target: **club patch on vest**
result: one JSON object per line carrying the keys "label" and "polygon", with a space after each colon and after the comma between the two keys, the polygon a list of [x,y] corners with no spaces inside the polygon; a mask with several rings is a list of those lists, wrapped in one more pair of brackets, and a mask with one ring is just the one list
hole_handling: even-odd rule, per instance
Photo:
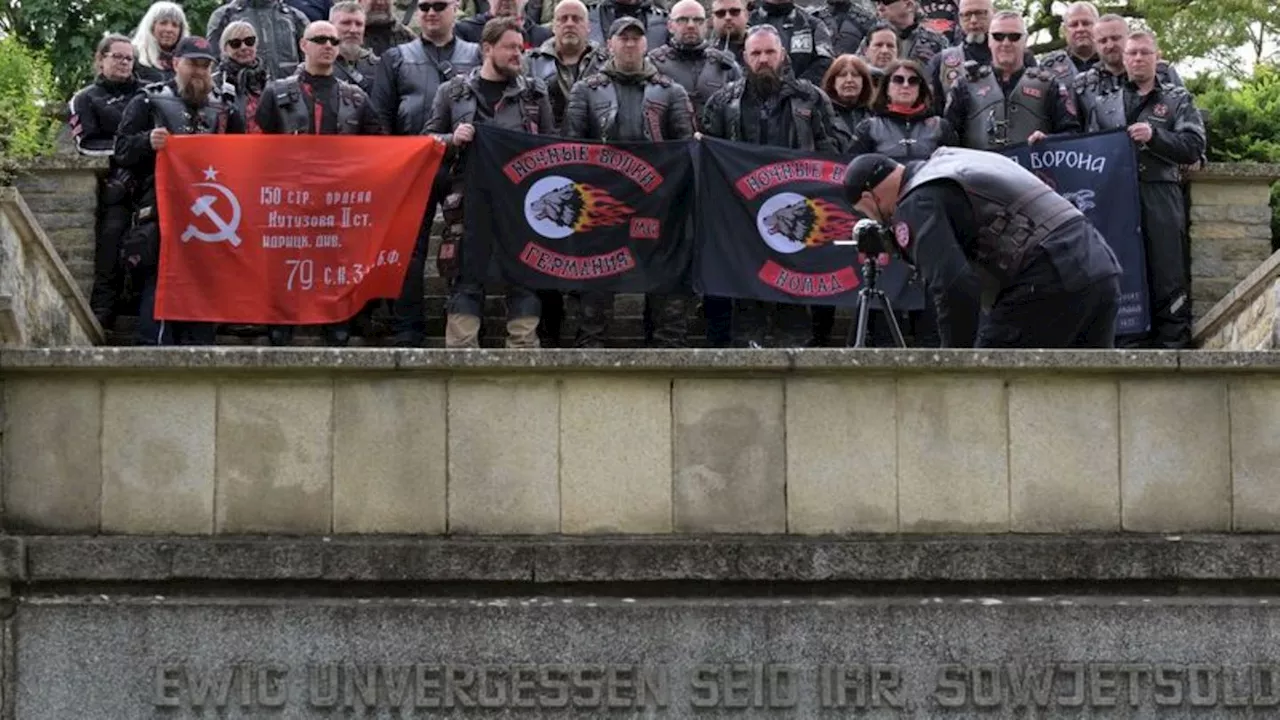
{"label": "club patch on vest", "polygon": [[1022,89],[1022,93],[1027,96],[1039,99],[1043,97],[1043,93],[1041,89],[1036,87],[1024,86]]}
{"label": "club patch on vest", "polygon": [[811,32],[799,32],[792,36],[790,43],[790,53],[809,53],[813,52],[814,46],[814,39]]}
{"label": "club patch on vest", "polygon": [[910,233],[909,228],[905,222],[897,222],[893,227],[895,239],[900,248],[907,249],[910,244]]}
{"label": "club patch on vest", "polygon": [[1168,107],[1162,103],[1158,103],[1153,109],[1153,114],[1158,117],[1165,117],[1168,113]]}
{"label": "club patch on vest", "polygon": [[947,53],[944,58],[944,64],[950,67],[957,67],[961,65],[962,59],[960,54]]}

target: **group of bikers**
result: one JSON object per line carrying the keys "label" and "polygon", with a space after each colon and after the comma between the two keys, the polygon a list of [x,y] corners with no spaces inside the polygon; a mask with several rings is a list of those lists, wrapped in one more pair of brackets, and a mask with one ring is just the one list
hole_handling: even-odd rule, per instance
{"label": "group of bikers", "polygon": [[[390,1],[232,0],[209,17],[206,38],[191,34],[181,7],[161,0],[151,7],[132,38],[109,34],[96,51],[97,80],[72,99],[72,126],[80,151],[111,156],[102,199],[91,306],[104,326],[114,323],[126,282],[140,294],[138,342],[149,344],[213,343],[214,326],[156,321],[152,314],[159,243],[154,184],[155,154],[174,133],[435,134],[450,147],[430,197],[401,294],[390,303],[393,343],[417,347],[426,341],[424,278],[430,232],[438,211],[442,216],[439,269],[450,281],[444,345],[454,348],[479,347],[485,294],[483,284],[457,274],[467,203],[461,175],[477,124],[600,142],[657,142],[705,136],[845,157],[874,153],[905,163],[927,159],[941,145],[992,151],[1060,135],[1125,127],[1139,151],[1143,224],[1153,316],[1152,332],[1128,340],[1136,346],[1185,347],[1191,340],[1183,169],[1199,161],[1205,149],[1204,124],[1173,68],[1160,59],[1157,38],[1083,1],[1070,4],[1061,18],[1066,47],[1037,61],[1027,50],[1028,26],[1017,13],[993,10],[992,0],[931,1],[926,14],[911,0],[828,0],[822,7],[798,7],[790,0],[678,0],[668,6],[633,0],[421,0],[412,31],[399,21]],[[832,344],[833,309],[676,293],[646,296],[646,341],[661,348],[687,345],[690,314],[700,304],[709,345],[802,347]],[[615,298],[607,293],[577,293],[577,335],[561,338],[567,304],[562,293],[507,286],[507,347],[606,347]],[[940,340],[927,291],[903,311],[913,345],[937,346]],[[352,327],[344,322],[322,328],[327,344],[347,345]],[[292,343],[292,327],[267,328],[271,345]]]}

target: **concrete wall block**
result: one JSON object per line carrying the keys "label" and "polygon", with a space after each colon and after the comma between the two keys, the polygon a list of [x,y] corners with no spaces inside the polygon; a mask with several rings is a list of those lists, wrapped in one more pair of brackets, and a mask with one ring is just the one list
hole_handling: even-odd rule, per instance
{"label": "concrete wall block", "polygon": [[217,399],[216,385],[211,381],[188,380],[112,379],[105,381],[103,400],[103,456],[102,531],[110,533],[153,534],[210,534],[214,528],[216,408]]}
{"label": "concrete wall block", "polygon": [[1118,387],[1113,379],[1084,377],[1047,380],[1039,378],[1014,381],[1009,386],[1009,418],[1011,529],[1016,532],[1063,532],[1114,531],[1120,528]]}
{"label": "concrete wall block", "polygon": [[1121,379],[1120,384],[1120,439],[1123,530],[1157,532],[1227,531],[1231,523],[1231,465],[1226,382],[1216,379],[1181,378]]}
{"label": "concrete wall block", "polygon": [[1197,180],[1192,182],[1191,189],[1192,205],[1209,206],[1209,205],[1246,206],[1256,205],[1265,206],[1269,201],[1269,186],[1263,182],[1248,182],[1244,183]]}
{"label": "concrete wall block", "polygon": [[7,378],[3,384],[3,420],[0,476],[3,480],[5,523],[6,530],[48,533],[95,533],[99,531],[102,484],[101,463],[101,383],[93,379],[60,376],[44,378]]}
{"label": "concrete wall block", "polygon": [[1271,220],[1271,212],[1267,202],[1255,204],[1228,205],[1226,215],[1227,219],[1233,222],[1258,225],[1269,225]]}
{"label": "concrete wall block", "polygon": [[445,381],[422,378],[375,378],[336,381],[334,389],[333,501],[334,533],[445,533],[447,525],[447,395]]}
{"label": "concrete wall block", "polygon": [[1246,532],[1280,532],[1280,448],[1280,378],[1239,378],[1230,383],[1231,460],[1233,513],[1231,529]]}
{"label": "concrete wall block", "polygon": [[677,379],[673,385],[675,501],[675,528],[676,532],[779,533],[786,531],[785,482],[786,456],[783,382],[779,379]]}
{"label": "concrete wall block", "polygon": [[217,429],[216,531],[223,534],[248,533],[328,533],[332,530],[332,426],[333,382],[325,380],[284,380],[267,379],[229,382],[219,387]]}
{"label": "concrete wall block", "polygon": [[896,380],[891,376],[844,379],[810,378],[790,378],[786,385],[787,526],[790,533],[812,534],[898,531]]}
{"label": "concrete wall block", "polygon": [[901,529],[905,532],[1006,532],[1010,529],[1006,383],[1001,378],[936,375],[900,377],[897,398],[899,502]]}
{"label": "concrete wall block", "polygon": [[672,529],[672,438],[671,381],[664,378],[566,376],[560,388],[560,452],[561,530],[566,533],[670,533]]}
{"label": "concrete wall block", "polygon": [[559,444],[560,393],[556,380],[537,377],[513,377],[501,379],[450,379],[448,387],[448,499],[450,532],[503,534],[554,533],[560,531]]}

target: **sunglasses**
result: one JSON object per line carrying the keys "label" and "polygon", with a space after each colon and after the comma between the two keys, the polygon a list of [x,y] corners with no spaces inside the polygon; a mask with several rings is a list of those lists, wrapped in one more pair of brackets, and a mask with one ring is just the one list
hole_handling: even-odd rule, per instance
{"label": "sunglasses", "polygon": [[895,75],[897,74],[891,76],[890,80],[893,84],[900,85],[918,86],[921,82],[921,77],[914,75]]}
{"label": "sunglasses", "polygon": [[743,11],[742,8],[733,8],[713,10],[713,15],[717,18],[722,19],[728,16],[737,17],[741,15]]}
{"label": "sunglasses", "polygon": [[443,12],[448,9],[451,3],[449,2],[440,2],[423,2],[418,4],[418,9],[423,13],[434,11],[438,14]]}
{"label": "sunglasses", "polygon": [[256,44],[256,37],[247,37],[243,38],[237,38],[228,40],[226,44],[230,48],[234,50],[240,49],[242,46],[247,47],[254,47]]}
{"label": "sunglasses", "polygon": [[1023,38],[1024,34],[1019,32],[994,32],[989,35],[997,42],[1018,42]]}
{"label": "sunglasses", "polygon": [[319,44],[327,44],[334,47],[339,46],[341,41],[338,37],[317,35],[317,36],[306,38],[308,42]]}

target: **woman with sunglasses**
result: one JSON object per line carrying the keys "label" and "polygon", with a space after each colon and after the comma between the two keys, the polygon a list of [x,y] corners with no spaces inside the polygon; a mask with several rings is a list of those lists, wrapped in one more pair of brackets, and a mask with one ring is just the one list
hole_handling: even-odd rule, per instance
{"label": "woman with sunglasses", "polygon": [[227,91],[235,95],[237,104],[246,120],[248,132],[258,132],[255,116],[260,97],[269,79],[267,71],[257,54],[257,37],[255,28],[247,21],[237,20],[229,24],[223,32],[220,43],[222,59],[214,76],[215,85],[227,86]]}
{"label": "woman with sunglasses", "polygon": [[137,55],[134,67],[134,74],[142,83],[166,82],[174,77],[172,53],[180,40],[189,34],[189,26],[183,10],[178,4],[164,0],[160,0],[149,7],[135,31],[132,41]]}

